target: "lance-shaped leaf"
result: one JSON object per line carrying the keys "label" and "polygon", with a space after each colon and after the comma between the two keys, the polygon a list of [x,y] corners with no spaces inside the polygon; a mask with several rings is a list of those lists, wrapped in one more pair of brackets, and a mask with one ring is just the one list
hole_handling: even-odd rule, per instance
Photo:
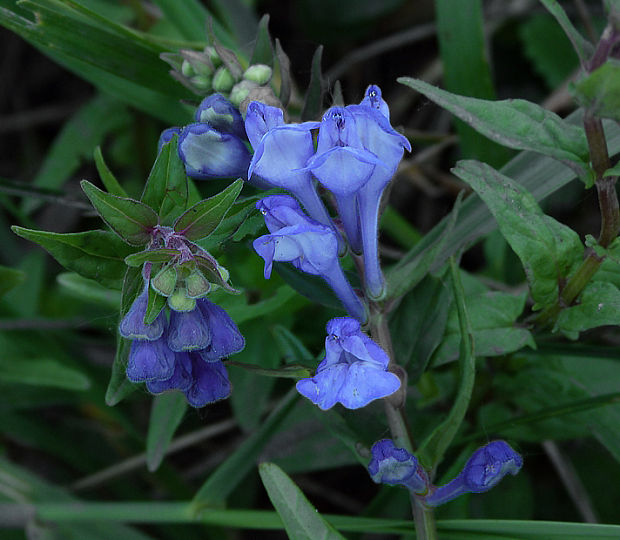
{"label": "lance-shaped leaf", "polygon": [[38,244],[51,254],[60,264],[84,277],[95,280],[108,288],[121,289],[121,280],[127,268],[123,260],[132,250],[114,234],[108,231],[95,230],[78,233],[68,233],[64,234],[45,231],[40,231],[13,226],[12,231],[21,237]]}
{"label": "lance-shaped leaf", "polygon": [[147,437],[146,450],[146,455],[147,467],[150,472],[156,471],[163,459],[174,434],[181,422],[187,408],[187,403],[183,394],[179,392],[166,392],[155,397],[152,406]]}
{"label": "lance-shaped leaf", "polygon": [[251,58],[249,65],[258,64],[264,64],[273,67],[274,63],[274,49],[268,27],[269,21],[269,15],[265,14],[260,20],[258,26],[255,43]]}
{"label": "lance-shaped leaf", "polygon": [[175,257],[180,255],[179,250],[162,248],[160,249],[150,250],[146,250],[134,253],[124,258],[124,262],[129,266],[137,267],[142,266],[145,262],[158,263],[166,263]]}
{"label": "lance-shaped leaf", "polygon": [[262,463],[259,467],[259,473],[272,503],[282,519],[284,526],[289,537],[298,540],[313,540],[319,538],[323,540],[344,540],[343,536],[327,521],[322,517],[301,491],[286,473],[276,465],[272,463]]}
{"label": "lance-shaped leaf", "polygon": [[148,294],[148,298],[147,307],[144,318],[144,324],[152,324],[166,304],[168,299],[158,293],[151,287],[149,287]]}
{"label": "lance-shaped leaf", "polygon": [[514,181],[486,164],[471,160],[459,161],[452,172],[472,187],[485,203],[497,221],[500,231],[522,262],[528,281],[532,297],[536,303],[535,309],[554,304],[558,298],[560,281],[569,276],[571,272],[582,260],[584,248],[576,232],[543,213],[532,195]]}
{"label": "lance-shaped leaf", "polygon": [[575,84],[572,88],[572,92],[574,96],[581,105],[589,109],[595,116],[620,120],[620,61],[611,59]]}
{"label": "lance-shaped leaf", "polygon": [[174,225],[174,230],[178,233],[184,235],[188,240],[193,241],[199,240],[211,234],[218,226],[238,196],[243,186],[243,181],[239,178],[224,190],[216,195],[200,202],[190,208],[178,218]]}
{"label": "lance-shaped leaf", "polygon": [[120,184],[105,162],[100,146],[97,146],[94,151],[93,156],[97,170],[103,184],[109,193],[116,196],[125,197],[129,196]]}
{"label": "lance-shaped leaf", "polygon": [[227,276],[223,276],[214,259],[209,259],[209,258],[197,255],[194,259],[198,269],[206,277],[209,282],[217,285],[232,293],[238,293],[240,292],[231,287],[227,280]]}
{"label": "lance-shaped leaf", "polygon": [[138,246],[148,243],[151,238],[150,232],[158,223],[158,216],[149,206],[133,199],[114,196],[101,190],[86,180],[82,180],[81,185],[83,190],[103,220],[124,240],[131,245]]}
{"label": "lance-shaped leaf", "polygon": [[160,215],[162,224],[166,225],[186,209],[188,197],[188,182],[183,163],[179,157],[177,149],[178,143],[178,136],[174,135],[170,141],[163,145],[151,170],[140,201],[148,205]]}
{"label": "lance-shaped leaf", "polygon": [[520,150],[532,150],[557,159],[571,168],[581,177],[585,177],[588,170],[588,147],[584,130],[580,127],[569,124],[554,113],[528,101],[515,99],[499,101],[491,101],[452,94],[422,81],[402,76],[398,81],[418,91],[465,122],[490,139],[508,147]]}
{"label": "lance-shaped leaf", "polygon": [[310,81],[306,94],[303,109],[301,114],[302,120],[317,120],[323,107],[323,98],[325,85],[322,74],[321,65],[323,46],[321,45],[316,50],[313,56]]}

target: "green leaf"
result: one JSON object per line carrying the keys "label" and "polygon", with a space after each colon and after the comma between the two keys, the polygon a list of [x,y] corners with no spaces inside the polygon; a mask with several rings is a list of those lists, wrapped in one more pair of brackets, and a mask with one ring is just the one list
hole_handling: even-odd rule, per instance
{"label": "green leaf", "polygon": [[147,467],[150,472],[157,470],[163,459],[170,443],[176,430],[180,424],[187,408],[185,397],[181,392],[175,391],[170,392],[166,392],[155,397],[152,405],[146,444],[146,453]]}
{"label": "green leaf", "polygon": [[0,266],[0,297],[4,296],[3,295],[14,287],[23,282],[26,276],[23,271],[4,266]]}
{"label": "green leaf", "polygon": [[233,320],[238,324],[254,319],[265,316],[280,308],[296,297],[296,292],[288,286],[283,286],[278,288],[274,294],[268,298],[252,304],[248,304],[246,296],[240,296],[232,297],[227,295],[226,299],[221,303]]}
{"label": "green leaf", "polygon": [[216,7],[221,19],[230,30],[232,35],[235,37],[237,43],[242,44],[251,42],[255,37],[258,22],[254,11],[244,2],[240,0],[214,0],[213,3]]}
{"label": "green leaf", "polygon": [[435,469],[441,461],[459,429],[467,411],[474,385],[476,364],[475,363],[474,342],[464,292],[456,262],[451,257],[450,262],[450,270],[455,304],[457,309],[461,336],[460,345],[459,368],[459,387],[453,404],[445,420],[433,430],[420,446],[419,455],[421,461],[427,469]]}
{"label": "green leaf", "polygon": [[332,290],[323,279],[317,276],[304,273],[287,263],[277,262],[273,264],[273,268],[278,275],[291,287],[300,294],[311,301],[325,306],[342,310],[342,305]]}
{"label": "green leaf", "polygon": [[66,366],[52,358],[34,358],[0,357],[0,382],[53,387],[71,390],[85,390],[89,388],[91,382],[82,372]]}
{"label": "green leaf", "polygon": [[73,295],[81,299],[88,300],[115,310],[119,310],[121,296],[118,290],[111,290],[107,287],[103,286],[94,280],[85,278],[76,273],[65,272],[58,275],[57,280],[59,284]]}
{"label": "green leaf", "polygon": [[557,0],[541,0],[541,2],[557,21],[564,31],[571,42],[581,62],[582,66],[586,65],[594,51],[592,44],[588,41],[578,32]]}
{"label": "green leaf", "polygon": [[[467,297],[468,311],[475,343],[477,356],[500,356],[519,350],[525,346],[536,348],[533,337],[527,329],[515,326],[515,321],[522,314],[528,294],[516,295],[494,291],[473,295]],[[460,329],[456,310],[452,310],[448,319],[446,334],[440,346],[433,356],[433,366],[437,366],[450,361],[457,360],[459,353]]]}
{"label": "green leaf", "polygon": [[537,204],[533,196],[511,179],[487,165],[472,161],[460,161],[452,171],[456,175],[470,185],[482,199],[497,220],[501,232],[520,259],[524,267],[536,309],[554,304],[558,300],[560,280],[569,276],[571,272],[582,260],[584,248],[577,234],[570,228],[545,215]]}
{"label": "green leaf", "polygon": [[[468,0],[467,9],[454,9],[454,3],[450,0],[436,0],[435,7],[440,52],[444,73],[443,79],[446,89],[451,92],[478,98],[491,99],[495,98],[484,32],[484,20],[481,0]],[[483,136],[463,122],[457,121],[456,126],[463,157],[474,158],[496,165],[504,163],[508,158],[508,153],[505,148],[492,144]]]}
{"label": "green leaf", "polygon": [[101,190],[86,180],[82,180],[81,185],[83,190],[103,220],[124,240],[131,245],[138,246],[146,244],[151,238],[150,232],[158,223],[158,216],[149,206],[133,199],[114,196]]}
{"label": "green leaf", "polygon": [[188,196],[188,181],[185,171],[184,165],[177,153],[178,136],[174,135],[171,140],[162,147],[151,170],[141,197],[141,202],[148,204],[160,217],[161,225],[169,225],[187,208]]}
{"label": "green leaf", "polygon": [[179,256],[180,252],[174,249],[160,248],[162,249],[146,250],[131,254],[123,259],[127,266],[138,267],[142,266],[145,262],[158,263],[166,263],[175,257]]}
{"label": "green leaf", "polygon": [[612,283],[597,281],[593,281],[586,286],[579,299],[579,304],[563,309],[559,315],[554,330],[560,330],[571,339],[577,339],[580,332],[593,328],[606,325],[620,326],[620,290]]}
{"label": "green leaf", "polygon": [[563,84],[567,79],[578,67],[578,58],[568,38],[553,18],[548,15],[539,14],[528,17],[519,27],[519,35],[523,44],[525,53],[538,75],[544,79],[549,90],[553,90]]}
{"label": "green leaf", "polygon": [[214,196],[200,202],[190,208],[178,218],[174,224],[175,231],[183,235],[189,240],[195,241],[208,236],[218,227],[240,193],[243,186],[243,180],[238,179],[221,192]]}
{"label": "green leaf", "polygon": [[414,289],[404,296],[398,307],[390,316],[389,324],[390,332],[393,337],[394,356],[398,364],[406,368],[409,376],[409,384],[415,384],[424,372],[433,353],[442,341],[452,300],[449,292],[441,280],[427,275]]}
{"label": "green leaf", "polygon": [[[63,126],[60,132],[56,137],[42,165],[33,181],[33,185],[41,188],[54,189],[62,187],[77,171],[83,161],[90,158],[96,145],[101,144],[106,134],[128,124],[129,116],[124,105],[104,95],[98,95],[80,108]],[[24,208],[27,212],[31,212],[40,205],[38,201],[30,200],[24,202]]]}
{"label": "green leaf", "polygon": [[323,48],[321,44],[315,51],[312,61],[311,75],[301,115],[302,121],[311,120],[317,120],[323,109],[323,96],[325,87],[321,69],[321,63]]}
{"label": "green leaf", "polygon": [[145,313],[144,320],[145,324],[152,324],[166,304],[167,302],[167,298],[159,294],[150,286],[148,290],[148,299],[147,308]]}
{"label": "green leaf", "polygon": [[205,23],[207,19],[211,14],[199,0],[184,0],[182,3],[177,0],[154,0],[154,3],[161,9],[165,19],[171,23],[183,37],[191,41],[201,42],[205,40]]}
{"label": "green leaf", "polygon": [[259,64],[264,64],[273,67],[274,65],[274,49],[268,27],[269,21],[269,15],[265,13],[259,22],[253,52],[250,61],[250,65]]}
{"label": "green leaf", "polygon": [[96,167],[103,185],[110,194],[121,197],[128,197],[128,195],[106,164],[102,154],[100,146],[97,146],[94,151],[94,155],[93,155]]}
{"label": "green leaf", "polygon": [[105,286],[116,289],[120,289],[120,281],[126,269],[123,259],[132,250],[114,234],[108,231],[93,230],[80,233],[55,233],[44,231],[39,231],[13,226],[11,230],[21,237],[39,244],[46,250],[62,265],[66,268],[77,273],[86,278],[93,279]]}
{"label": "green leaf", "polygon": [[572,92],[577,101],[583,106],[589,109],[592,114],[598,117],[608,118],[618,121],[620,117],[620,61],[613,59],[609,59],[601,66],[574,84],[572,88]]}
{"label": "green leaf", "polygon": [[281,325],[276,325],[271,329],[277,346],[280,351],[284,364],[288,364],[301,363],[311,365],[315,363],[315,358],[299,339],[288,329]]}
{"label": "green leaf", "polygon": [[193,503],[197,512],[205,507],[222,505],[230,494],[253,468],[263,448],[272,437],[292,409],[298,398],[297,391],[293,387],[281,400],[277,407],[273,410],[260,427],[241,444],[209,477],[196,494]]}
{"label": "green leaf", "polygon": [[452,94],[417,79],[401,77],[398,82],[415,89],[465,122],[490,139],[510,148],[535,151],[557,159],[574,170],[580,176],[585,177],[588,170],[588,146],[583,128],[569,124],[554,113],[528,101],[515,99],[500,101],[491,101]]}
{"label": "green leaf", "polygon": [[276,465],[272,463],[262,463],[259,467],[260,476],[271,501],[281,518],[289,538],[293,540],[316,540],[317,538],[335,540],[344,538],[334,527],[321,516],[291,479]]}

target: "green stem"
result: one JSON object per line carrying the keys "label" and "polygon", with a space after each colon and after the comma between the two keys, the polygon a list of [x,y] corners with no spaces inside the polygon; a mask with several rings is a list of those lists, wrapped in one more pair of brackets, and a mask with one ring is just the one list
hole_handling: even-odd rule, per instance
{"label": "green stem", "polygon": [[[379,304],[371,303],[370,331],[372,337],[388,354],[390,359],[389,370],[397,374],[401,380],[401,388],[393,394],[384,399],[385,410],[388,423],[396,447],[404,448],[413,453],[415,445],[408,423],[405,410],[407,379],[405,370],[395,362],[391,337],[387,323],[387,319]],[[410,493],[411,504],[417,540],[434,540],[438,539],[433,510],[424,506],[422,502],[412,493]]]}

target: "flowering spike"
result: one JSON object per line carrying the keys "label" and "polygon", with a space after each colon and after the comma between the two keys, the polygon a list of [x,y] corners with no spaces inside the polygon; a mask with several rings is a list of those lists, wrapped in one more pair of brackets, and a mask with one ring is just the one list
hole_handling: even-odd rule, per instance
{"label": "flowering spike", "polygon": [[523,464],[522,457],[516,452],[503,440],[495,440],[475,451],[465,465],[463,469],[456,478],[447,484],[438,488],[426,498],[426,503],[430,506],[437,506],[453,499],[465,493],[484,493],[499,483],[506,474],[517,475]]}
{"label": "flowering spike", "polygon": [[302,379],[296,385],[298,391],[322,409],[327,410],[339,402],[347,408],[354,409],[363,407],[372,401],[392,394],[400,387],[401,381],[396,375],[388,371],[389,357],[373,340],[361,331],[359,322],[351,318],[335,318],[328,322],[325,342],[326,356],[319,365],[314,377]]}
{"label": "flowering spike", "polygon": [[406,487],[414,493],[420,494],[425,493],[428,489],[429,480],[425,471],[419,464],[416,458],[405,449],[395,447],[394,442],[390,439],[384,439],[374,443],[371,449],[372,458],[368,466],[369,473],[374,482],[392,485],[401,485]]}

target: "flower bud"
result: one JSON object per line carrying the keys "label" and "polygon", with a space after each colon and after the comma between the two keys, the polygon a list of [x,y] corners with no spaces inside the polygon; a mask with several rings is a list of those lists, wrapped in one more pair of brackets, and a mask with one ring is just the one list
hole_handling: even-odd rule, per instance
{"label": "flower bud", "polygon": [[406,487],[415,493],[424,493],[428,488],[429,481],[425,471],[421,467],[416,458],[405,449],[395,447],[394,442],[389,439],[385,439],[376,442],[371,448],[372,458],[368,466],[369,473],[374,482],[379,483],[384,483],[390,485],[401,485]]}
{"label": "flower bud", "polygon": [[184,288],[177,288],[171,296],[168,297],[168,304],[171,309],[175,311],[187,312],[195,309],[196,303],[196,299],[188,297]]}
{"label": "flower bud", "polygon": [[202,75],[195,75],[189,79],[189,81],[193,87],[199,90],[204,91],[209,90],[212,85],[212,80],[210,77]]}
{"label": "flower bud", "polygon": [[249,67],[243,74],[243,78],[249,81],[251,81],[261,86],[266,84],[270,81],[273,72],[271,67],[267,65],[263,64],[254,64]]}
{"label": "flower bud", "polygon": [[229,70],[225,67],[221,65],[216,71],[213,77],[213,89],[217,92],[227,93],[234,87],[235,81]]}
{"label": "flower bud", "polygon": [[234,85],[232,89],[230,95],[230,100],[233,105],[239,107],[244,100],[248,97],[250,93],[257,85],[256,83],[248,80],[244,80]]}

